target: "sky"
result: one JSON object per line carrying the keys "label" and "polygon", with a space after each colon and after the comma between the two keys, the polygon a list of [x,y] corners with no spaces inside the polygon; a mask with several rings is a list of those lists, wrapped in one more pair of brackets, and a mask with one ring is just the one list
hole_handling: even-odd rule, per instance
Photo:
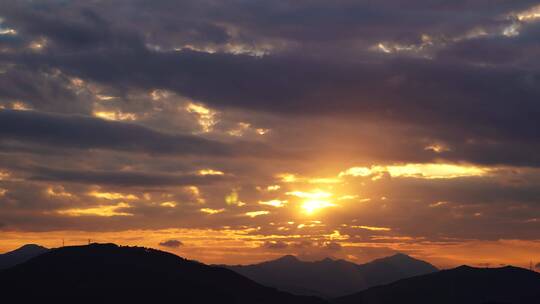
{"label": "sky", "polygon": [[358,0],[287,0],[281,1],[239,0],[130,1],[122,0],[5,0],[0,2],[0,253],[29,242],[52,247],[81,244],[91,241],[155,247],[207,263],[249,264],[291,253],[309,261],[329,256],[360,263],[401,251],[444,268],[465,264],[490,267],[508,264],[526,267],[540,262],[540,8],[537,1],[493,0]]}

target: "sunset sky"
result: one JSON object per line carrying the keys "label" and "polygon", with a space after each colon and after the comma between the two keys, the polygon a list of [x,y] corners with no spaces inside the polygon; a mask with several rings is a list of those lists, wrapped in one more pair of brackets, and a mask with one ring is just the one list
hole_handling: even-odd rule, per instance
{"label": "sunset sky", "polygon": [[207,263],[254,263],[291,253],[309,261],[329,256],[360,263],[401,251],[444,268],[462,264],[493,266],[508,264],[526,267],[540,262],[540,7],[537,0],[391,0],[387,1],[305,0],[264,1],[258,0],[111,1],[87,0],[0,1],[0,253],[29,242],[54,247],[91,241],[155,247]]}

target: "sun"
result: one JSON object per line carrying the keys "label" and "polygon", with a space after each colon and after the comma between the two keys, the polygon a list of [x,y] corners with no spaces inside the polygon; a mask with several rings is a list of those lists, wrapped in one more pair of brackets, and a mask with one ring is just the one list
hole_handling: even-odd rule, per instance
{"label": "sun", "polygon": [[320,199],[309,199],[305,201],[304,201],[301,207],[306,214],[312,214],[323,208],[332,207],[336,205],[328,201]]}

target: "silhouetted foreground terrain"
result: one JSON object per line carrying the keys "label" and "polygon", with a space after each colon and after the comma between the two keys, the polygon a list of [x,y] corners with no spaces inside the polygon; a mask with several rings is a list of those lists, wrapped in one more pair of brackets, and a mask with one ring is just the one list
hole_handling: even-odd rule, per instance
{"label": "silhouetted foreground terrain", "polygon": [[328,298],[342,296],[374,286],[385,284],[401,279],[434,272],[439,270],[429,263],[401,254],[391,256],[379,259],[360,265],[343,260],[334,260],[329,258],[319,261],[311,262],[301,261],[293,256],[285,256],[276,260],[245,266],[224,266],[237,272],[261,284],[296,294],[309,295],[315,295]]}
{"label": "silhouetted foreground terrain", "polygon": [[[0,300],[7,303],[175,303],[296,304],[416,304],[540,304],[540,274],[525,269],[513,267],[493,268],[474,268],[465,266],[400,280],[390,284],[373,287],[353,294],[328,301],[315,297],[294,295],[261,285],[228,269],[206,265],[157,250],[138,247],[122,247],[112,244],[94,244],[86,246],[74,246],[48,250],[38,246],[25,246],[13,252],[27,254],[32,252],[38,255],[24,263],[0,271]],[[367,273],[381,271],[372,278],[381,279],[391,267],[402,271],[429,270],[429,264],[400,254],[360,265],[340,260],[327,259],[313,263],[302,262],[291,256],[256,265],[282,272],[281,277],[286,281],[288,276],[296,277],[298,271],[304,271],[303,275],[309,274],[306,269],[311,269],[311,282],[328,282],[333,278],[345,281],[339,275],[344,275],[347,280],[355,279],[359,268]]]}
{"label": "silhouetted foreground terrain", "polygon": [[50,249],[37,245],[33,244],[27,244],[13,251],[4,254],[0,254],[0,269],[4,269],[9,268],[24,262],[34,257],[44,253]]}
{"label": "silhouetted foreground terrain", "polygon": [[540,274],[529,270],[509,266],[501,268],[474,268],[466,266],[461,266],[457,268],[401,280],[387,285],[375,287],[358,293],[340,298],[335,300],[336,304],[463,304],[493,304],[497,303],[528,304],[540,304]]}
{"label": "silhouetted foreground terrain", "polygon": [[93,244],[86,246],[65,247],[52,250],[14,267],[0,271],[1,298],[16,301],[11,303],[60,303],[143,303],[243,303],[247,304],[266,303],[316,304],[325,302],[313,297],[295,296],[260,285],[228,269],[208,266],[197,262],[184,259],[172,254],[156,250],[137,247],[120,247],[113,244]]}

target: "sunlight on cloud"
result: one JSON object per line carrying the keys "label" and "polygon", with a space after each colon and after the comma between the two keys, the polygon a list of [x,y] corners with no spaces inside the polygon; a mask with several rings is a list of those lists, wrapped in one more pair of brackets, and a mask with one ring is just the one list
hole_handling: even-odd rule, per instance
{"label": "sunlight on cloud", "polygon": [[260,135],[264,135],[268,134],[271,130],[269,129],[261,128],[257,128],[256,127],[255,132]]}
{"label": "sunlight on cloud", "polygon": [[432,179],[442,179],[473,176],[483,176],[488,174],[490,170],[486,168],[469,165],[439,164],[406,164],[402,165],[381,166],[361,167],[353,167],[341,172],[338,176],[342,177],[347,176],[359,177],[374,176],[386,173],[393,177],[410,177]]}
{"label": "sunlight on cloud", "polygon": [[306,181],[309,183],[314,184],[337,184],[342,182],[343,181],[339,178],[310,178]]}
{"label": "sunlight on cloud", "polygon": [[519,21],[530,22],[540,20],[540,5],[537,5],[528,10],[516,14],[516,16]]}
{"label": "sunlight on cloud", "polygon": [[342,180],[338,177],[311,177],[299,176],[295,174],[289,173],[282,173],[276,175],[276,178],[285,183],[299,183],[322,184],[337,184],[342,182]]}
{"label": "sunlight on cloud", "polygon": [[164,207],[173,208],[177,206],[177,203],[173,201],[166,201],[168,202],[164,202],[160,203],[160,206]]}
{"label": "sunlight on cloud", "polygon": [[275,200],[263,201],[259,201],[259,204],[262,205],[266,205],[275,207],[279,208],[280,207],[284,207],[287,202],[286,200],[284,201],[285,200],[273,199]]}
{"label": "sunlight on cloud", "polygon": [[0,170],[0,181],[4,180],[8,180],[9,179],[11,175],[8,171],[2,170]]}
{"label": "sunlight on cloud", "polygon": [[203,208],[202,208],[198,210],[202,211],[201,212],[212,215],[215,214],[221,213],[225,211],[226,210],[222,208],[222,209]]}
{"label": "sunlight on cloud", "polygon": [[100,100],[101,101],[109,101],[114,99],[118,97],[106,95],[96,94],[96,98]]}
{"label": "sunlight on cloud", "polygon": [[125,212],[119,211],[119,209],[127,208],[132,207],[128,204],[123,202],[117,203],[119,204],[109,206],[101,205],[96,207],[84,208],[75,208],[62,210],[58,210],[57,213],[63,215],[75,217],[84,216],[99,216],[103,217],[122,216],[133,216],[133,214]]}
{"label": "sunlight on cloud", "polygon": [[111,200],[123,199],[124,200],[135,200],[140,199],[135,195],[131,194],[127,194],[110,192],[105,192],[93,191],[88,193],[89,196],[93,196],[93,197],[106,199]]}
{"label": "sunlight on cloud", "polygon": [[194,186],[189,186],[184,188],[195,198],[196,202],[200,204],[204,204],[205,203],[205,199],[203,198],[201,193],[198,187]]}
{"label": "sunlight on cloud", "polygon": [[14,29],[10,28],[6,28],[0,27],[0,35],[17,35],[17,31]]}
{"label": "sunlight on cloud", "polygon": [[356,225],[352,226],[349,227],[353,228],[357,228],[372,231],[391,231],[391,228],[383,227],[370,226],[360,225]]}
{"label": "sunlight on cloud", "polygon": [[137,120],[137,115],[133,113],[125,113],[118,111],[94,111],[93,114],[96,118],[97,117],[107,120],[118,121],[132,121]]}
{"label": "sunlight on cloud", "polygon": [[14,110],[23,111],[27,111],[32,110],[32,107],[23,102],[19,101],[16,101],[12,103],[11,108]]}
{"label": "sunlight on cloud", "polygon": [[436,153],[440,153],[450,151],[450,148],[442,144],[440,144],[434,143],[436,144],[432,144],[425,147],[424,150],[432,151]]}
{"label": "sunlight on cloud", "polygon": [[218,170],[208,169],[202,169],[198,171],[198,174],[203,176],[210,175],[224,175],[224,172]]}
{"label": "sunlight on cloud", "polygon": [[74,196],[70,193],[65,191],[64,187],[62,186],[58,186],[56,187],[48,187],[46,191],[46,192],[49,196],[58,197],[68,197],[66,198],[73,197]]}
{"label": "sunlight on cloud", "polygon": [[336,206],[336,205],[326,200],[318,199],[308,199],[302,203],[301,207],[305,213],[310,214],[312,214],[321,209],[327,208],[328,207],[332,207]]}
{"label": "sunlight on cloud", "polygon": [[324,208],[338,206],[332,202],[328,199],[332,196],[332,193],[320,190],[315,190],[310,192],[298,191],[290,191],[285,194],[293,196],[300,198],[305,199],[301,205],[301,209],[307,214],[312,214],[319,210]]}
{"label": "sunlight on cloud", "polygon": [[278,185],[269,185],[271,186],[267,186],[266,190],[269,191],[276,191],[280,189],[281,187]]}
{"label": "sunlight on cloud", "polygon": [[283,182],[286,183],[291,183],[297,181],[298,179],[295,174],[287,173],[282,173],[275,176]]}
{"label": "sunlight on cloud", "polygon": [[341,200],[351,200],[356,199],[360,196],[356,195],[343,195],[336,199]]}
{"label": "sunlight on cloud", "polygon": [[40,38],[40,39],[32,41],[28,46],[28,47],[31,51],[38,52],[42,51],[46,46],[47,46],[48,42],[45,38]]}
{"label": "sunlight on cloud", "polygon": [[225,197],[225,201],[227,204],[228,205],[235,205],[240,207],[245,205],[245,203],[240,201],[239,198],[238,190],[237,189],[233,189],[230,194],[226,195]]}
{"label": "sunlight on cloud", "polygon": [[218,123],[216,116],[217,112],[213,111],[210,109],[200,104],[190,103],[185,108],[187,112],[194,114],[197,118],[197,120],[202,132],[207,133],[213,130],[213,127]]}
{"label": "sunlight on cloud", "polygon": [[426,34],[422,34],[420,37],[422,41],[417,44],[408,44],[408,45],[392,42],[380,42],[375,45],[377,46],[372,46],[371,49],[377,51],[387,54],[390,54],[403,52],[415,54],[421,54],[428,48],[434,45],[434,41],[433,41],[432,37]]}
{"label": "sunlight on cloud", "polygon": [[332,196],[332,193],[320,190],[315,190],[311,192],[297,191],[292,191],[285,193],[288,195],[295,196],[301,198],[317,199],[328,198]]}
{"label": "sunlight on cloud", "polygon": [[156,101],[164,98],[168,98],[171,94],[171,92],[164,90],[158,89],[156,89],[150,92],[150,96],[153,101]]}
{"label": "sunlight on cloud", "polygon": [[250,212],[246,212],[245,215],[252,218],[259,216],[265,215],[271,213],[268,211],[254,211]]}
{"label": "sunlight on cloud", "polygon": [[503,28],[502,33],[503,36],[510,37],[514,37],[519,35],[520,33],[519,31],[521,27],[519,23],[513,23]]}
{"label": "sunlight on cloud", "polygon": [[429,207],[434,208],[446,205],[449,203],[445,201],[439,201],[431,204],[429,204]]}
{"label": "sunlight on cloud", "polygon": [[238,122],[236,128],[235,128],[228,131],[226,132],[231,136],[239,137],[243,136],[246,131],[248,131],[251,125],[248,123],[242,122]]}
{"label": "sunlight on cloud", "polygon": [[370,175],[372,174],[372,170],[370,168],[364,167],[352,167],[348,169],[339,173],[339,177],[350,176],[357,177],[362,176],[360,177],[365,177]]}

